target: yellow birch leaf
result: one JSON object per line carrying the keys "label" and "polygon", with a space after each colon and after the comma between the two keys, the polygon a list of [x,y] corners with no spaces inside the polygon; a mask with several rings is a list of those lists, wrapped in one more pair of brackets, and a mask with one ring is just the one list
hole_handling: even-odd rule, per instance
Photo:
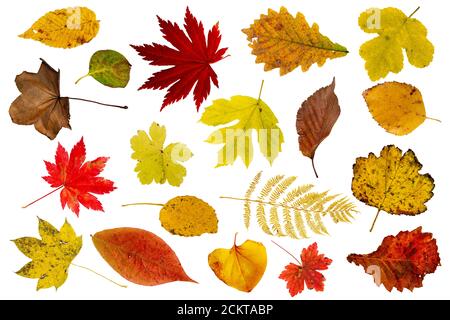
{"label": "yellow birch leaf", "polygon": [[184,162],[188,160],[192,157],[191,151],[183,143],[173,143],[164,148],[166,136],[166,131],[165,127],[153,122],[149,130],[149,135],[145,131],[139,130],[137,135],[133,136],[131,140],[131,146],[133,150],[132,158],[138,161],[135,170],[138,174],[138,178],[142,184],[150,184],[154,182],[160,184],[167,182],[173,186],[180,186],[186,174],[186,169],[178,162]]}
{"label": "yellow birch leaf", "polygon": [[366,90],[363,94],[370,112],[379,125],[384,128],[387,132],[400,136],[406,135],[412,132],[424,122],[427,117],[425,108],[421,93],[418,89],[411,85],[397,82],[386,82]]}
{"label": "yellow birch leaf", "polygon": [[305,73],[315,62],[320,67],[328,60],[345,56],[348,52],[346,48],[337,43],[333,43],[330,39],[319,32],[319,26],[315,23],[310,27],[303,14],[299,13],[294,17],[289,13],[285,7],[282,6],[279,13],[270,8],[267,15],[261,14],[260,19],[256,20],[249,28],[241,30],[247,35],[247,39],[250,43],[248,47],[252,48],[252,54],[256,55],[256,63],[265,63],[264,71],[268,71],[276,68],[280,68],[280,75],[286,74],[300,66]]}
{"label": "yellow birch leaf", "polygon": [[29,29],[19,36],[26,39],[31,39],[39,41],[49,46],[59,48],[73,48],[89,42],[97,35],[99,28],[99,22],[96,18],[96,14],[91,10],[85,7],[75,7],[55,10],[47,13],[36,21]]}
{"label": "yellow birch leaf", "polygon": [[267,264],[267,258],[266,249],[262,243],[248,240],[238,247],[236,244],[236,239],[232,249],[217,249],[210,253],[208,257],[208,264],[217,277],[227,285],[244,292],[250,292],[258,283],[264,274]]}
{"label": "yellow birch leaf", "polygon": [[390,7],[391,8],[380,9],[372,8],[362,13],[359,18],[359,25],[362,30],[367,33],[377,33],[378,36],[362,45],[360,49],[360,55],[366,62],[365,66],[371,80],[376,81],[387,76],[390,72],[399,73],[403,68],[403,49],[405,49],[410,64],[418,68],[423,68],[428,66],[432,62],[434,53],[434,46],[427,38],[427,29],[419,20],[412,18],[418,9],[409,16],[406,16],[401,10]]}
{"label": "yellow birch leaf", "polygon": [[163,207],[160,212],[160,221],[162,226],[172,234],[189,237],[194,236],[199,236],[205,233],[217,233],[218,225],[218,220],[214,209],[207,203],[200,199],[193,196],[179,196],[168,201]]}
{"label": "yellow birch leaf", "polygon": [[433,197],[434,181],[432,177],[428,174],[419,174],[422,167],[412,150],[408,150],[404,155],[400,149],[393,145],[390,145],[383,148],[379,158],[372,153],[366,158],[358,158],[353,168],[353,173],[352,190],[355,197],[359,200],[370,206],[377,208],[378,212],[372,227],[373,228],[380,212],[384,211],[390,214],[397,215],[405,215],[412,216],[420,214],[427,210],[425,203]]}
{"label": "yellow birch leaf", "polygon": [[33,279],[39,279],[37,285],[37,290],[53,287],[58,288],[63,285],[68,276],[68,269],[72,261],[78,254],[82,246],[82,237],[77,237],[71,225],[66,221],[59,231],[46,221],[39,219],[39,232],[41,239],[26,237],[14,240],[13,241],[19,250],[26,256],[32,260],[16,272],[20,276]]}

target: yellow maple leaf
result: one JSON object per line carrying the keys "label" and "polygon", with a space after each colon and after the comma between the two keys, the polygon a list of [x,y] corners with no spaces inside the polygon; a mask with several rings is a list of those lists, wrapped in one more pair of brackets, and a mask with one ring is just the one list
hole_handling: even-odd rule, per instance
{"label": "yellow maple leaf", "polygon": [[217,277],[227,285],[244,292],[250,292],[258,283],[264,274],[267,264],[267,258],[266,249],[262,243],[248,240],[239,246],[236,245],[236,237],[235,242],[231,249],[217,249],[210,253],[208,257],[208,264]]}
{"label": "yellow maple leaf", "polygon": [[305,73],[315,62],[319,66],[323,65],[327,59],[332,59],[345,56],[348,52],[346,48],[336,43],[333,43],[330,39],[319,32],[319,26],[315,23],[310,27],[303,14],[299,13],[294,17],[289,13],[285,7],[281,7],[280,12],[269,9],[267,15],[261,14],[260,19],[255,21],[249,28],[241,30],[247,35],[247,40],[250,41],[249,47],[252,48],[252,54],[257,55],[256,63],[265,63],[264,71],[268,71],[276,68],[280,68],[280,75],[286,74],[292,71],[300,65]]}
{"label": "yellow maple leaf", "polygon": [[41,240],[31,237],[26,237],[14,240],[13,241],[19,250],[26,256],[32,260],[15,273],[21,276],[33,279],[39,279],[37,285],[37,290],[52,287],[58,288],[63,285],[68,276],[68,269],[74,259],[78,254],[82,246],[82,237],[77,237],[71,225],[66,221],[59,231],[46,221],[39,219],[39,232]]}
{"label": "yellow maple leaf", "polygon": [[206,142],[214,144],[225,144],[218,154],[218,162],[217,167],[233,164],[237,157],[241,157],[247,167],[249,166],[253,158],[253,141],[252,136],[253,130],[257,132],[259,146],[262,153],[268,160],[271,164],[276,158],[281,150],[281,146],[284,141],[284,137],[282,132],[278,125],[278,120],[270,108],[265,102],[261,100],[262,82],[259,98],[257,99],[246,96],[234,96],[229,99],[220,99],[213,101],[212,105],[206,108],[200,120],[204,124],[211,126],[225,125],[231,123],[235,124],[215,130],[207,139]]}
{"label": "yellow maple leaf", "polygon": [[51,47],[64,48],[73,48],[91,41],[97,35],[99,28],[99,24],[95,12],[85,7],[75,7],[55,10],[47,13],[36,21],[29,29],[19,36],[26,39],[31,39],[39,41]]}
{"label": "yellow maple leaf", "polygon": [[370,112],[379,125],[384,128],[387,132],[400,136],[409,134],[422,124],[427,119],[439,121],[439,120],[427,117],[425,108],[421,92],[415,87],[409,84],[394,82],[387,82],[373,87],[362,93]]}
{"label": "yellow maple leaf", "polygon": [[150,184],[153,182],[163,184],[167,181],[171,185],[176,186],[180,186],[186,174],[186,168],[177,162],[182,162],[186,161],[192,157],[191,151],[183,143],[173,143],[164,148],[166,136],[166,131],[165,127],[153,122],[149,130],[149,136],[145,131],[139,130],[137,135],[133,136],[131,140],[131,146],[133,150],[132,158],[138,161],[135,170],[138,174],[138,178],[142,184]]}
{"label": "yellow maple leaf", "polygon": [[378,212],[372,227],[372,231],[381,210],[396,215],[406,215],[413,216],[424,212],[428,209],[424,204],[433,197],[434,181],[432,177],[428,174],[419,174],[422,167],[412,150],[408,150],[404,155],[400,149],[393,145],[390,145],[383,148],[379,157],[377,157],[371,152],[367,158],[358,158],[353,168],[354,177],[352,183],[352,190],[355,197],[366,204],[378,208]]}
{"label": "yellow maple leaf", "polygon": [[412,18],[418,9],[408,17],[400,10],[392,7],[383,9],[370,9],[362,13],[359,18],[359,25],[362,30],[367,33],[377,33],[378,36],[362,45],[360,49],[360,55],[366,62],[365,66],[371,80],[375,81],[385,77],[391,72],[398,73],[403,69],[403,49],[405,49],[410,64],[419,68],[423,68],[427,66],[432,62],[434,53],[434,46],[427,38],[427,29],[419,20]]}

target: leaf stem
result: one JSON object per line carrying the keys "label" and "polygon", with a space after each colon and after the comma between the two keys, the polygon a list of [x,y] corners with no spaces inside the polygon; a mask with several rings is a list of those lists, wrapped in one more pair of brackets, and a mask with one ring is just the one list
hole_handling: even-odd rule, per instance
{"label": "leaf stem", "polygon": [[71,100],[75,100],[92,103],[104,106],[113,107],[123,109],[128,109],[128,106],[122,106],[110,104],[103,103],[87,99],[79,98],[69,97],[65,97]]}
{"label": "leaf stem", "polygon": [[288,254],[289,255],[298,263],[300,267],[302,267],[302,263],[291,253],[284,248],[280,245],[279,244],[272,240],[271,239],[272,243],[273,243]]}
{"label": "leaf stem", "polygon": [[90,76],[92,74],[89,73],[81,77],[77,80],[76,80],[75,84],[77,85],[81,80]]}
{"label": "leaf stem", "polygon": [[72,263],[70,264],[72,265],[79,268],[84,269],[93,273],[101,277],[118,286],[123,288],[127,288],[127,286],[125,285],[120,284],[111,279],[87,267],[79,265]]}
{"label": "leaf stem", "polygon": [[439,119],[430,117],[425,117],[425,119],[435,121],[441,123],[443,122]]}
{"label": "leaf stem", "polygon": [[312,165],[316,178],[319,178],[315,165],[314,160],[314,158],[311,158]]}
{"label": "leaf stem", "polygon": [[55,189],[43,196],[39,198],[24,206],[22,206],[23,209],[27,208],[32,205],[39,201],[56,192],[63,188],[64,187],[63,185]]}
{"label": "leaf stem", "polygon": [[381,208],[379,208],[374,220],[371,227],[370,232],[372,232],[373,231],[377,220],[380,214],[381,210]]}
{"label": "leaf stem", "polygon": [[408,16],[408,19],[412,18],[415,14],[416,13],[420,10],[421,7],[420,6],[416,8],[415,11]]}
{"label": "leaf stem", "polygon": [[264,84],[264,80],[262,80],[259,93],[257,104],[259,104],[261,100],[261,97]]}
{"label": "leaf stem", "polygon": [[157,203],[141,202],[139,203],[133,203],[127,204],[123,204],[122,207],[137,206],[164,206],[164,204]]}

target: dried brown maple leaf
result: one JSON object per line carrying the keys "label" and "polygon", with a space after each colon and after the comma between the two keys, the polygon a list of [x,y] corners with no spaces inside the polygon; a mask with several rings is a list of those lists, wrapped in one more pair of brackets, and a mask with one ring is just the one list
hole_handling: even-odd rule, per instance
{"label": "dried brown maple leaf", "polygon": [[401,292],[405,288],[413,291],[414,288],[422,287],[422,282],[426,274],[433,273],[440,264],[440,259],[436,242],[431,233],[423,233],[421,226],[413,231],[405,231],[401,232],[396,236],[389,236],[385,238],[382,243],[376,251],[372,253],[363,255],[355,254],[349,255],[347,259],[350,263],[363,266],[367,273],[372,274],[377,285],[383,284],[389,292],[395,287]]}
{"label": "dried brown maple leaf", "polygon": [[317,91],[304,102],[299,110],[298,109],[296,124],[299,137],[299,142],[300,150],[304,156],[311,158],[311,162],[317,178],[318,176],[314,163],[314,158],[316,150],[322,141],[328,137],[334,125],[338,119],[341,111],[338,99],[334,91],[335,87],[335,78],[329,86],[322,88]]}
{"label": "dried brown maple leaf", "polygon": [[32,73],[25,71],[18,75],[15,80],[17,87],[21,93],[10,106],[9,113],[13,122],[20,125],[34,125],[37,131],[53,140],[62,128],[66,128],[71,129],[70,124],[69,100],[79,100],[98,104],[102,105],[127,109],[127,106],[119,106],[101,103],[89,100],[78,98],[60,97],[60,70],[56,71],[41,58],[41,65],[37,73]]}

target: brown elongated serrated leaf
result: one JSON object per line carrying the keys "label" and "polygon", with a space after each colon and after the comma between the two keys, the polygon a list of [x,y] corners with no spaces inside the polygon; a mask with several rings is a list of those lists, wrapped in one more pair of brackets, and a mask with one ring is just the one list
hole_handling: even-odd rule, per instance
{"label": "brown elongated serrated leaf", "polygon": [[304,102],[299,110],[298,109],[296,124],[299,137],[300,150],[304,156],[308,157],[311,159],[316,178],[318,175],[314,163],[314,158],[316,150],[323,140],[327,138],[331,132],[333,127],[340,115],[341,110],[340,108],[338,99],[334,91],[335,87],[335,78],[329,86],[322,88],[317,91]]}

